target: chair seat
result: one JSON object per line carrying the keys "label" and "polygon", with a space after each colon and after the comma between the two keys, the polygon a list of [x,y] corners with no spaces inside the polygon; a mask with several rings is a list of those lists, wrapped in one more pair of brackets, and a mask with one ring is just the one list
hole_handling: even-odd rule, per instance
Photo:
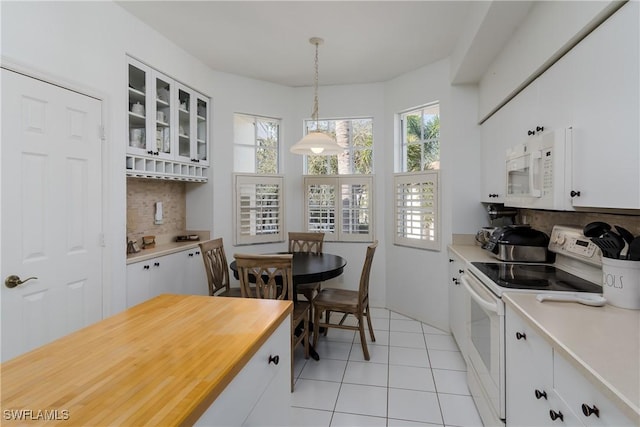
{"label": "chair seat", "polygon": [[294,304],[293,315],[294,323],[299,323],[308,311],[310,306],[311,305],[307,302],[303,301],[299,301]]}
{"label": "chair seat", "polygon": [[346,311],[351,312],[356,310],[358,303],[358,299],[359,295],[359,291],[329,288],[323,288],[313,300],[314,306],[330,306],[332,311]]}

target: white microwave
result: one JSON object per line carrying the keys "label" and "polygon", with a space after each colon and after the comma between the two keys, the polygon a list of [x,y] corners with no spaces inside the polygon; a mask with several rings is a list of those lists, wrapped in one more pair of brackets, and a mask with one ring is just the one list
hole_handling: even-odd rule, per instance
{"label": "white microwave", "polygon": [[572,128],[564,128],[533,136],[524,143],[507,150],[506,159],[506,177],[505,206],[536,209],[565,210],[571,210],[571,198],[566,189],[571,181],[571,166]]}

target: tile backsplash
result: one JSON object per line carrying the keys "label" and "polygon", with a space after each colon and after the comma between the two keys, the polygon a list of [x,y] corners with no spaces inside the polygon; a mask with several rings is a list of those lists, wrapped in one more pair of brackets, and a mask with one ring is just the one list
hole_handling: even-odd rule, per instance
{"label": "tile backsplash", "polygon": [[550,235],[552,230],[553,225],[559,224],[564,225],[576,225],[582,227],[590,222],[601,221],[608,223],[612,226],[617,225],[626,228],[635,236],[640,236],[640,215],[631,215],[585,212],[572,212],[550,211],[523,209],[519,209],[519,223],[529,223],[533,228],[538,229]]}
{"label": "tile backsplash", "polygon": [[[186,228],[186,186],[184,182],[134,178],[127,178],[127,239],[141,242],[142,236],[152,235],[159,236],[176,236],[184,233]],[[154,224],[155,216],[155,202],[163,202],[163,224]]]}

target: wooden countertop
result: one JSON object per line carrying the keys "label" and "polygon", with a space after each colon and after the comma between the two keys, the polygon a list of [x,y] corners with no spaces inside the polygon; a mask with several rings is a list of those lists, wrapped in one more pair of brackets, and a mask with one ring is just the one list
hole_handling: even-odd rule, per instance
{"label": "wooden countertop", "polygon": [[600,307],[592,307],[574,303],[550,302],[539,303],[536,299],[536,294],[516,293],[505,292],[502,300],[517,312],[540,333],[543,337],[593,384],[610,399],[631,419],[640,422],[640,310],[629,310],[607,305]]}
{"label": "wooden countertop", "polygon": [[[118,425],[182,425],[194,423],[224,389],[292,310],[292,302],[201,296],[164,294],[4,363],[1,366],[3,425],[34,424],[51,424],[91,426]],[[19,410],[29,418],[28,422],[7,419],[7,410]],[[47,410],[58,419],[45,422],[36,418]]]}

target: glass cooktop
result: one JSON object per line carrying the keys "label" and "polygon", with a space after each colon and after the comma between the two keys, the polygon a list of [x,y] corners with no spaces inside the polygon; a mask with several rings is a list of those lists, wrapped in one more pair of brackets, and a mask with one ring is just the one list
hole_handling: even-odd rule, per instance
{"label": "glass cooktop", "polygon": [[554,291],[584,292],[601,293],[602,289],[600,286],[550,265],[537,264],[472,262],[472,264],[500,287],[512,289],[522,289]]}

